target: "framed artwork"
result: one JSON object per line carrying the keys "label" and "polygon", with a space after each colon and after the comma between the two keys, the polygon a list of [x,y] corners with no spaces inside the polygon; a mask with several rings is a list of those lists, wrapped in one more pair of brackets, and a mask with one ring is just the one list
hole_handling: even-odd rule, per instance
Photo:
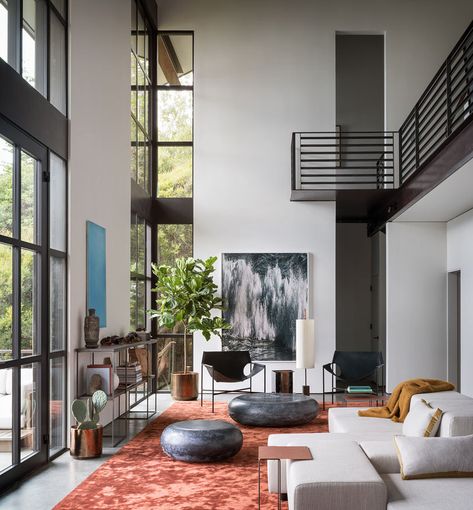
{"label": "framed artwork", "polygon": [[112,365],[103,365],[92,364],[87,366],[86,375],[86,393],[89,394],[94,393],[90,391],[93,376],[98,374],[101,378],[101,387],[94,387],[95,390],[100,389],[108,395],[112,395],[113,377],[113,369]]}
{"label": "framed artwork", "polygon": [[87,255],[86,259],[87,269],[87,310],[93,308],[100,321],[100,328],[106,327],[107,322],[106,303],[106,229],[92,222],[87,221],[86,227],[87,235]]}
{"label": "framed artwork", "polygon": [[223,253],[222,258],[222,295],[225,307],[223,318],[232,325],[231,329],[223,331],[222,346],[224,350],[250,350],[252,359],[262,361],[295,361],[295,337],[296,319],[304,317],[304,313],[308,310],[308,253]]}

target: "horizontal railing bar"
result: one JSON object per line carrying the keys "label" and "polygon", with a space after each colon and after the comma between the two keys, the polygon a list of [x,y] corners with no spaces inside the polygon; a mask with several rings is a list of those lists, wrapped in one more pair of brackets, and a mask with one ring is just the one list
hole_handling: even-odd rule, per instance
{"label": "horizontal railing bar", "polygon": [[419,129],[419,134],[418,138],[420,143],[420,139],[425,139],[435,127],[439,125],[439,123],[443,122],[447,122],[447,117],[446,112],[443,112],[443,114],[434,119],[431,120],[427,125],[422,127],[422,129]]}
{"label": "horizontal railing bar", "polygon": [[444,93],[440,95],[428,110],[424,110],[423,114],[419,116],[419,124],[423,123],[426,119],[430,117],[433,110],[437,111],[441,108],[446,106],[447,104],[447,98],[446,91],[444,91]]}
{"label": "horizontal railing bar", "polygon": [[452,106],[456,102],[460,104],[466,99],[461,97],[473,86],[473,72],[472,74],[472,81],[468,82],[467,80],[464,85],[464,86],[458,93],[455,97],[451,96],[451,102]]}
{"label": "horizontal railing bar", "polygon": [[473,96],[473,81],[469,86],[472,90],[466,95],[464,99],[457,103],[455,107],[451,109],[451,115],[455,115],[466,103],[471,103]]}
{"label": "horizontal railing bar", "polygon": [[425,110],[430,103],[436,96],[445,94],[446,92],[447,72],[443,76],[442,80],[438,82],[435,88],[431,90],[422,103],[418,105],[418,110],[419,114]]}
{"label": "horizontal railing bar", "polygon": [[413,126],[414,124],[415,126],[415,107],[408,115],[406,119],[399,129],[399,133],[401,134],[407,127],[411,122]]}
{"label": "horizontal railing bar", "polygon": [[[338,158],[330,159],[301,159],[301,163],[304,162],[335,162],[337,163],[341,161],[346,162],[358,162],[362,161],[367,162],[378,162],[380,158],[342,158],[336,157]],[[390,158],[385,160],[386,161],[392,161],[394,160]]]}
{"label": "horizontal railing bar", "polygon": [[416,153],[414,151],[409,157],[409,158],[402,159],[402,163],[401,168],[403,169],[408,167],[412,164],[416,165],[415,164],[415,157]]}
{"label": "horizontal railing bar", "polygon": [[446,137],[446,126],[447,122],[446,119],[443,123],[438,126],[438,127],[432,134],[423,144],[419,144],[418,152],[420,156],[420,154],[428,144],[429,144],[433,137],[434,137],[439,133],[441,129],[445,129],[445,139]]}
{"label": "horizontal railing bar", "polygon": [[[311,166],[305,167],[301,167],[301,170],[305,169],[308,170],[316,170],[337,169],[343,168],[352,169],[361,169],[359,170],[367,169],[371,169],[376,170],[377,167],[374,165],[370,167],[365,165],[366,166],[356,166],[344,167],[324,166],[319,166],[315,167]],[[388,169],[394,167],[385,167],[388,168]]]}
{"label": "horizontal railing bar", "polygon": [[410,145],[410,149],[407,151],[402,153],[402,159],[403,161],[408,159],[409,158],[413,155],[415,155],[416,145],[415,141]]}
{"label": "horizontal railing bar", "polygon": [[387,178],[391,178],[395,176],[392,174],[381,174],[378,176],[375,174],[342,174],[338,175],[330,174],[303,174],[302,176],[304,181],[304,178],[311,178],[318,177],[316,178],[331,177],[337,177],[341,178],[352,177],[363,177],[370,178],[375,177],[374,181],[376,178],[380,179]]}
{"label": "horizontal railing bar", "polygon": [[420,98],[416,104],[417,110],[423,105],[437,85],[440,79],[446,78],[447,69],[446,68],[446,63],[444,62],[441,67],[428,86],[424,91]]}
{"label": "horizontal railing bar", "polygon": [[[391,144],[377,143],[358,143],[356,144],[348,145],[344,145],[344,147],[384,147],[388,145],[391,146]],[[316,143],[306,143],[301,147],[340,147],[340,144]]]}
{"label": "horizontal railing bar", "polygon": [[407,136],[409,133],[414,131],[415,129],[415,119],[413,118],[412,122],[409,123],[404,127],[402,131],[400,129],[400,133],[399,136]]}
{"label": "horizontal railing bar", "polygon": [[358,140],[393,140],[393,136],[349,136],[341,135],[339,136],[301,136],[301,140]]}
{"label": "horizontal railing bar", "polygon": [[[473,51],[469,55],[468,52],[473,49],[473,37],[470,43],[466,48],[464,46],[462,49],[463,57],[461,54],[454,64],[450,69],[452,80],[457,76],[458,76],[459,72],[462,67],[467,67],[470,63],[473,56]],[[465,62],[464,55],[465,53],[468,57]],[[459,70],[459,65],[461,66]]]}
{"label": "horizontal railing bar", "polygon": [[[356,151],[352,152],[342,151],[310,151],[302,152],[302,149],[301,151],[301,155],[325,154],[342,154],[340,155],[349,154],[374,154],[379,155],[381,151]],[[386,154],[394,154],[394,151],[390,150],[392,151],[382,151]]]}
{"label": "horizontal railing bar", "polygon": [[[462,80],[459,80],[455,86],[451,88],[451,92],[452,102],[453,102],[458,99],[458,98],[465,89],[466,87],[471,86],[471,81],[473,77],[473,69],[469,69],[467,73],[465,75]],[[463,88],[455,95],[455,94],[458,90],[459,86],[461,85],[464,84]]]}
{"label": "horizontal railing bar", "polygon": [[304,136],[302,135],[317,134],[326,135],[333,134],[335,138],[335,136],[341,136],[357,134],[377,134],[381,133],[384,135],[390,134],[395,135],[398,131],[391,131],[356,131],[344,132],[340,133],[339,131],[304,131],[294,132],[292,134]]}
{"label": "horizontal railing bar", "polygon": [[[473,105],[472,103],[469,107],[461,112],[459,112],[460,114],[460,116],[455,119],[452,124],[452,129],[453,127],[453,125],[455,125],[461,120],[462,122],[466,120],[466,117],[467,118],[472,115],[473,109]],[[458,126],[455,129],[455,131],[458,127]]]}

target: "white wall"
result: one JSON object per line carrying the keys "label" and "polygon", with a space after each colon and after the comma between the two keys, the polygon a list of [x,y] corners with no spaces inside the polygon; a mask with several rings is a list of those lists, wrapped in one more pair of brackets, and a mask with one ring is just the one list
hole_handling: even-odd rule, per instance
{"label": "white wall", "polygon": [[[290,203],[290,132],[301,130],[335,130],[335,31],[368,31],[386,34],[386,81],[387,93],[386,122],[389,129],[397,129],[467,25],[473,14],[473,6],[469,0],[457,0],[454,4],[427,0],[390,2],[376,0],[327,2],[322,0],[260,0],[256,2],[249,0],[159,0],[159,26],[163,30],[195,30],[195,158],[194,163],[195,255],[200,257],[234,251],[254,252],[269,251],[308,251],[313,255],[311,315],[316,317],[317,369],[310,372],[312,389],[321,390],[320,366],[330,360],[335,346],[335,209],[333,203]],[[196,336],[194,357],[198,367],[203,348],[219,349],[220,341],[214,340],[208,345]],[[297,373],[296,388],[302,380],[302,373]]]}
{"label": "white wall", "polygon": [[449,272],[459,270],[461,271],[461,286],[460,290],[461,312],[460,332],[461,336],[461,389],[462,393],[473,397],[473,372],[471,369],[471,361],[473,358],[473,315],[471,311],[473,304],[473,209],[452,220],[447,223],[447,268]]}
{"label": "white wall", "polygon": [[387,331],[387,388],[390,392],[395,385],[403,380],[417,377],[438,378],[445,379],[447,374],[446,275],[447,258],[446,241],[446,223],[394,222],[387,224],[386,239]]}
{"label": "white wall", "polygon": [[69,263],[69,388],[71,401],[75,396],[75,377],[74,348],[84,346],[83,333],[83,320],[86,313],[86,220],[90,220],[106,228],[107,244],[107,327],[100,331],[101,336],[127,333],[129,326],[129,251],[130,205],[129,92],[130,82],[129,50],[130,46],[130,2],[110,0],[71,0],[70,7],[70,172],[69,222],[70,232]]}

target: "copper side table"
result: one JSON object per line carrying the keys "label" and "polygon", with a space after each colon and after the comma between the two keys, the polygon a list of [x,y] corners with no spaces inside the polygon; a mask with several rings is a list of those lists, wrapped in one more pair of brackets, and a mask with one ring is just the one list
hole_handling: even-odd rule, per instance
{"label": "copper side table", "polygon": [[312,460],[313,457],[309,448],[304,446],[260,446],[258,449],[258,509],[260,509],[261,490],[260,486],[261,470],[261,461],[276,460],[278,463],[278,510],[281,510],[281,460]]}

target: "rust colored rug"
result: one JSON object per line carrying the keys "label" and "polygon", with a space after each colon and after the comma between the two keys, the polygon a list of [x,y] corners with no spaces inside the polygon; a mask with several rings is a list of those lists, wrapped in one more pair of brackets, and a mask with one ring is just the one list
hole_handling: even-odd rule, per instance
{"label": "rust colored rug", "polygon": [[[261,445],[266,445],[268,434],[294,432],[327,432],[327,412],[322,412],[310,423],[301,427],[277,428],[248,427],[238,424],[244,436],[243,447],[237,455],[223,462],[200,464],[193,464],[174,461],[164,454],[160,446],[160,436],[163,429],[172,422],[193,419],[221,419],[234,423],[227,413],[227,403],[216,403],[215,414],[211,414],[211,404],[204,402],[204,408],[197,402],[176,402],[110,459],[102,465],[56,506],[54,510],[88,509],[116,510],[120,509],[201,510],[213,509],[226,510],[257,509],[257,448]],[[267,494],[266,469],[262,469],[262,509],[277,508],[277,498],[275,494]]]}

